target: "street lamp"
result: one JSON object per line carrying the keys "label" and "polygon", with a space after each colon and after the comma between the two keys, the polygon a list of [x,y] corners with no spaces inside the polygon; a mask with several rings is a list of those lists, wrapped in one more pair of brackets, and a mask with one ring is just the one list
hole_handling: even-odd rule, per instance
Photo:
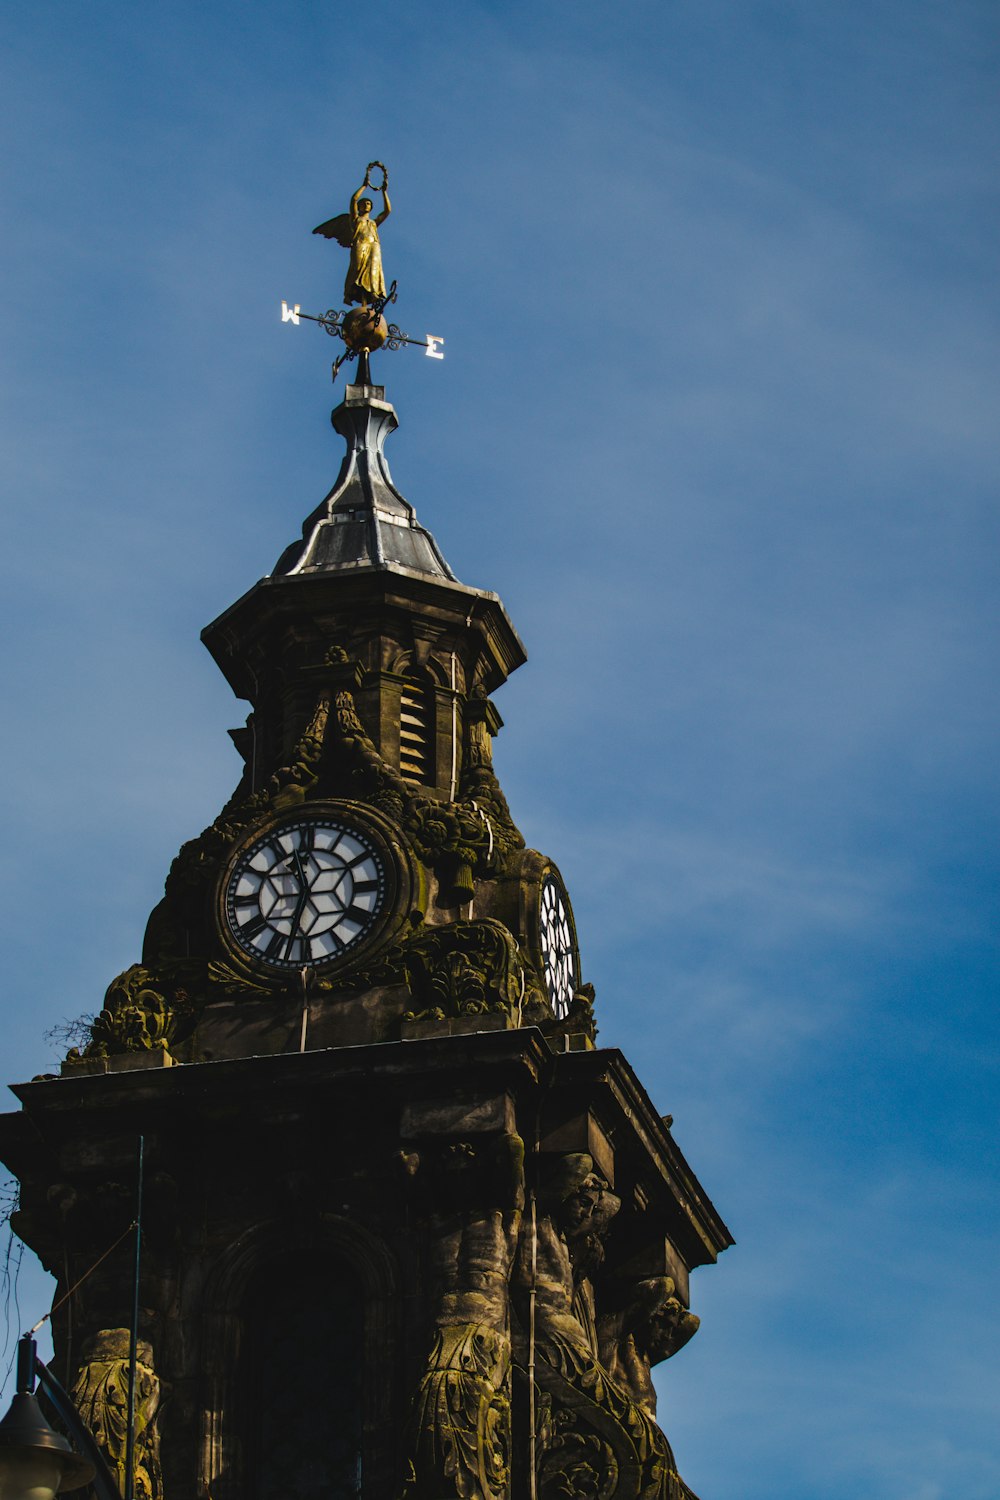
{"label": "street lamp", "polygon": [[[135,1405],[143,1181],[144,1139],[140,1134],[137,1144],[136,1218],[126,1231],[115,1241],[18,1344],[16,1390],[10,1410],[0,1423],[0,1500],[53,1500],[54,1495],[75,1490],[93,1482],[96,1500],[122,1500],[122,1496],[94,1436],[82,1420],[73,1401],[51,1371],[37,1357],[33,1332],[55,1312],[129,1234],[134,1234],[134,1260],[127,1419],[124,1500],[133,1500],[135,1473]],[[36,1374],[50,1405],[85,1457],[74,1451],[69,1442],[48,1424],[34,1394]]]}
{"label": "street lamp", "polygon": [[27,1334],[18,1344],[16,1391],[9,1411],[0,1423],[0,1500],[53,1500],[56,1494],[81,1488],[95,1477],[95,1466],[74,1452],[69,1443],[48,1424],[34,1394],[36,1352],[34,1340]]}

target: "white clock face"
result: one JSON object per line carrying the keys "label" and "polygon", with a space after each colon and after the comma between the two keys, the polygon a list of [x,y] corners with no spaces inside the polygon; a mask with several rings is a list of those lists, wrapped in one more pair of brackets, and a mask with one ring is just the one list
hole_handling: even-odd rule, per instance
{"label": "white clock face", "polygon": [[328,818],[301,818],[266,832],[241,855],[229,879],[225,895],[225,915],[231,935],[247,957],[280,971],[332,962],[360,941],[371,929],[386,905],[387,885],[384,861],[371,839],[355,828]]}
{"label": "white clock face", "polygon": [[547,991],[554,1014],[561,1020],[567,1015],[573,998],[576,976],[576,959],[572,925],[564,892],[559,882],[550,876],[543,881],[541,893],[539,922],[541,947]]}

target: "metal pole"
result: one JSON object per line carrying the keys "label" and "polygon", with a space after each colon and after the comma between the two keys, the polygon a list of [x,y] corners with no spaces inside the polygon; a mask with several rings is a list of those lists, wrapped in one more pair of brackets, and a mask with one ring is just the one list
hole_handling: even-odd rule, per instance
{"label": "metal pole", "polygon": [[144,1136],[138,1137],[133,1287],[133,1300],[130,1345],[128,1392],[128,1420],[127,1427],[123,1500],[133,1500],[134,1493],[135,1445],[135,1410],[141,1257],[143,1180],[144,1166]]}
{"label": "metal pole", "polygon": [[[528,1375],[529,1425],[529,1490],[530,1500],[537,1500],[537,1418],[535,1384],[536,1368],[536,1297],[537,1275],[537,1215],[536,1194],[532,1188],[530,1200],[531,1250],[531,1282],[529,1292],[529,1331]],[[535,1160],[537,1165],[538,1155],[537,1150]]]}
{"label": "metal pole", "polygon": [[36,1344],[30,1333],[26,1333],[20,1339],[17,1346],[16,1382],[15,1389],[17,1393],[33,1393],[35,1385]]}

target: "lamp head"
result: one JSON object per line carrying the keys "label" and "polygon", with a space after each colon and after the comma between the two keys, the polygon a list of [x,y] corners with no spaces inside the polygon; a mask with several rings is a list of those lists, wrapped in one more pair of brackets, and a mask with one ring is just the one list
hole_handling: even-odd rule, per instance
{"label": "lamp head", "polygon": [[27,1336],[19,1346],[17,1393],[13,1397],[10,1409],[0,1423],[0,1500],[53,1500],[56,1494],[82,1487],[95,1477],[94,1465],[73,1452],[68,1441],[54,1430],[46,1420],[32,1389],[34,1382],[34,1341]]}

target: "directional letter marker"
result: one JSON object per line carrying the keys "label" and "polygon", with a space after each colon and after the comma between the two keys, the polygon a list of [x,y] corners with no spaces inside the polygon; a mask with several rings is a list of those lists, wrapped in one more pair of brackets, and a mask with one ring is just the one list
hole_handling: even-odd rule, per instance
{"label": "directional letter marker", "polygon": [[[426,356],[439,360],[444,360],[444,336],[428,334],[424,340],[412,338],[395,324],[386,324],[383,315],[383,307],[395,299],[395,282],[389,295],[370,309],[363,309],[368,316],[361,338],[371,335],[370,353],[381,347],[395,351],[407,344],[424,347]],[[334,381],[341,364],[359,353],[359,331],[351,325],[358,321],[361,308],[349,313],[334,308],[319,316],[302,312],[299,304],[290,305],[282,300],[282,321],[299,325],[302,319],[316,323],[332,336],[340,337],[348,346],[348,352],[340,356],[333,366]]]}
{"label": "directional letter marker", "polygon": [[[345,309],[331,308],[319,316],[301,312],[301,305],[282,302],[282,321],[299,324],[301,317],[318,324],[330,335],[340,339],[346,350],[333,362],[332,373],[335,382],[342,363],[357,358],[359,379],[370,382],[369,355],[380,349],[398,350],[408,343],[424,347],[427,357],[443,360],[443,336],[428,334],[424,340],[414,339],[384,317],[387,306],[397,302],[397,281],[387,284],[383,269],[380,229],[392,211],[388,195],[388,172],[383,162],[369,162],[362,185],[351,197],[348,213],[341,213],[317,226],[313,233],[335,241],[350,252],[350,262],[344,288]],[[383,201],[382,211],[373,217],[373,199],[365,193],[381,193]],[[381,185],[375,186],[371,172],[381,172]]]}

